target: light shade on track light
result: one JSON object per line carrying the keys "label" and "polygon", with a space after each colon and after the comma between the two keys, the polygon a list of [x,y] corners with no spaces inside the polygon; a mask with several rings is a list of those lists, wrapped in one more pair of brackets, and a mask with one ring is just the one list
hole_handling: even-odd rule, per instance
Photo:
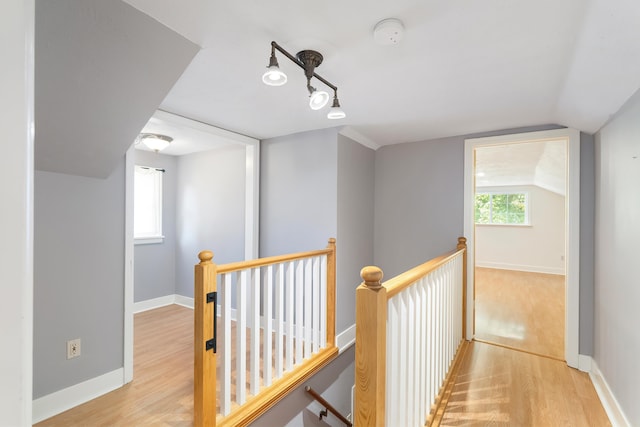
{"label": "light shade on track light", "polygon": [[274,52],[277,50],[303,69],[307,80],[307,87],[309,95],[309,105],[312,110],[320,110],[328,104],[330,97],[329,93],[325,91],[317,89],[311,86],[311,79],[315,78],[323,83],[334,91],[334,96],[333,105],[327,117],[331,119],[337,119],[344,118],[346,115],[340,106],[337,96],[337,87],[326,80],[315,72],[315,68],[319,66],[323,61],[323,57],[319,52],[311,50],[304,50],[297,53],[295,57],[281,47],[275,41],[271,41],[271,54],[267,71],[263,74],[262,79],[265,84],[272,86],[281,86],[287,82],[287,75],[280,69]]}
{"label": "light shade on track light", "polygon": [[264,83],[270,86],[279,86],[284,85],[287,81],[287,77],[285,73],[279,69],[279,65],[275,56],[275,49],[272,47],[272,51],[269,64],[267,71],[263,74],[262,79]]}
{"label": "light shade on track light", "polygon": [[345,117],[346,117],[346,113],[341,109],[338,98],[337,97],[337,92],[335,92],[332,106],[327,115],[328,120],[329,119],[341,119]]}

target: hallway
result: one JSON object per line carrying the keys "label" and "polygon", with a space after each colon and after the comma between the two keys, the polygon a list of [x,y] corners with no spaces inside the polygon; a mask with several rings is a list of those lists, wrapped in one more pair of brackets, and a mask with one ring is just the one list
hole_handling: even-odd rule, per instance
{"label": "hallway", "polygon": [[[510,426],[609,426],[609,422],[587,374],[571,369],[563,362],[478,342],[472,341],[461,364],[441,425],[446,426],[474,426],[479,425]],[[133,383],[113,392],[38,424],[38,426],[86,426],[99,425],[120,426],[139,425],[170,426],[187,426],[192,424],[192,341],[191,334],[193,311],[174,305],[142,313],[136,315],[136,376]]]}

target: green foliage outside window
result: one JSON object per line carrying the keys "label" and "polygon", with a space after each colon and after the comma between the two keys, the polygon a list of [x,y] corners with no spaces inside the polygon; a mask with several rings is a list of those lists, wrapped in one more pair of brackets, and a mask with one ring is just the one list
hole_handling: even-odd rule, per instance
{"label": "green foliage outside window", "polygon": [[478,224],[528,224],[527,207],[528,202],[526,193],[508,193],[504,194],[494,193],[476,193],[475,200],[475,222]]}

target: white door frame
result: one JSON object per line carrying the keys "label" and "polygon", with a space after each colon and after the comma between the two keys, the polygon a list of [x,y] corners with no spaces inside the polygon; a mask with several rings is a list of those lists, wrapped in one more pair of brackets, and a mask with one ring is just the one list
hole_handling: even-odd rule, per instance
{"label": "white door frame", "polygon": [[[179,126],[187,127],[208,133],[232,143],[242,145],[246,147],[245,168],[245,260],[253,259],[258,257],[259,242],[259,179],[260,149],[259,140],[159,110],[152,117]],[[133,327],[134,303],[134,249],[133,226],[133,199],[135,155],[134,143],[126,153],[125,202],[125,265],[124,308],[124,384],[131,382],[133,378],[133,348],[134,344]]]}
{"label": "white door frame", "polygon": [[568,365],[575,368],[579,368],[579,282],[580,178],[580,133],[574,129],[567,128],[557,130],[541,131],[481,138],[465,139],[464,173],[464,235],[467,239],[468,250],[467,313],[467,339],[472,339],[474,332],[474,291],[475,245],[474,204],[475,170],[475,148],[485,146],[498,145],[521,142],[539,142],[547,140],[553,140],[564,139],[568,141],[567,170],[567,189],[565,203],[566,285],[565,336],[565,357]]}

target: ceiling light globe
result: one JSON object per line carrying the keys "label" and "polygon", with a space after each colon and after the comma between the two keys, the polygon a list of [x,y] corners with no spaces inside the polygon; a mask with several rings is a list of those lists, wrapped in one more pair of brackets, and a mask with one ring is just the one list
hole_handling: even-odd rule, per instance
{"label": "ceiling light globe", "polygon": [[287,77],[285,73],[279,69],[278,65],[274,65],[268,67],[266,72],[262,75],[262,80],[266,85],[273,86],[279,86],[284,85],[287,81]]}
{"label": "ceiling light globe", "polygon": [[328,112],[327,117],[329,119],[341,119],[346,117],[346,113],[339,107],[331,107],[330,111]]}
{"label": "ceiling light globe", "polygon": [[318,110],[326,106],[329,100],[329,95],[327,92],[314,90],[310,96],[309,105],[312,110]]}
{"label": "ceiling light globe", "polygon": [[173,138],[165,135],[150,133],[141,133],[137,139],[137,140],[142,142],[148,148],[156,152],[161,151],[168,147],[173,140]]}

